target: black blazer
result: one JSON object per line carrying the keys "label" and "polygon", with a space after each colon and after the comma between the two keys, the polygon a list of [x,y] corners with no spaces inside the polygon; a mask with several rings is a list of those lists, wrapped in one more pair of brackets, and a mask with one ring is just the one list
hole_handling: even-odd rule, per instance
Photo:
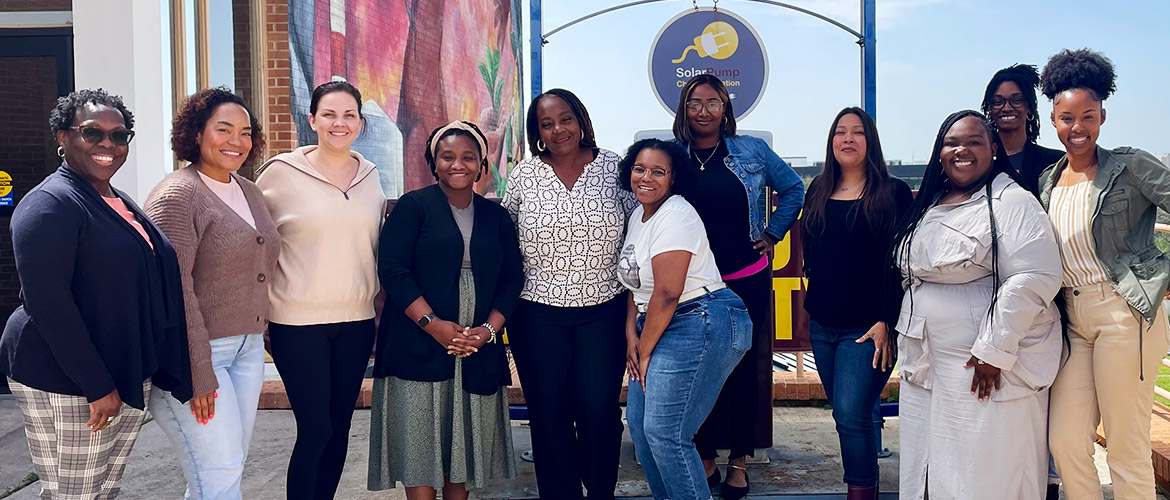
{"label": "black blazer", "polygon": [[169,241],[125,193],[114,190],[150,236],[153,250],[133,227],[109,206],[87,180],[64,165],[24,196],[14,212],[11,223],[15,260],[21,284],[22,305],[10,316],[0,340],[0,372],[25,385],[47,392],[83,396],[91,403],[116,389],[124,403],[141,410],[144,406],[142,384],[147,378],[182,402],[190,399],[192,391],[185,318],[177,257]]}
{"label": "black blazer", "polygon": [[[458,282],[463,260],[463,241],[446,196],[437,184],[405,194],[399,199],[382,229],[379,244],[379,277],[387,299],[376,342],[375,377],[393,376],[407,380],[435,382],[452,379],[456,358],[405,314],[406,308],[420,296],[424,297],[439,319],[457,322],[459,310]],[[473,326],[484,323],[493,308],[509,318],[516,306],[523,281],[522,259],[514,226],[505,209],[477,194],[474,198],[474,220],[470,245],[471,262],[475,286],[475,313]],[[501,338],[463,360],[463,388],[473,394],[489,395],[510,384],[511,378]]]}
{"label": "black blazer", "polygon": [[1024,156],[1020,174],[1021,185],[1035,196],[1039,195],[1039,176],[1049,166],[1056,163],[1064,156],[1065,152],[1044,147],[1031,142],[1027,142],[1023,151]]}

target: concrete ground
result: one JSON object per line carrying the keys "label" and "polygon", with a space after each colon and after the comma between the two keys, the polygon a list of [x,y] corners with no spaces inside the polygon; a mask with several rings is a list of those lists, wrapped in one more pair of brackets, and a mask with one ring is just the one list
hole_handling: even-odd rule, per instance
{"label": "concrete ground", "polygon": [[[829,409],[815,407],[777,407],[773,410],[774,446],[767,454],[767,463],[749,465],[753,498],[816,499],[844,499],[843,490],[838,445]],[[295,436],[293,414],[288,410],[266,410],[259,413],[243,482],[243,498],[262,500],[284,499],[285,467]],[[122,499],[182,499],[185,482],[169,442],[156,423],[148,422],[141,432],[122,482]],[[24,484],[32,469],[19,411],[10,395],[0,396],[0,499],[31,500],[38,498],[39,484]],[[352,500],[405,498],[402,489],[372,493],[365,488],[369,410],[358,410],[355,414],[347,463],[336,498]],[[501,481],[473,493],[473,498],[484,499],[537,498],[533,465],[518,459],[519,477],[509,481]],[[627,497],[644,497],[649,495],[627,433],[623,444],[617,495]],[[897,418],[887,419],[884,445],[895,452],[894,456],[881,460],[881,491],[895,491],[897,487]],[[528,426],[514,422],[513,433],[517,453],[530,448]],[[1099,449],[1098,458],[1103,483],[1109,483],[1107,470],[1103,469],[1104,450]],[[1111,487],[1106,486],[1106,499],[1112,499]],[[883,495],[883,500],[897,498],[895,494]]]}

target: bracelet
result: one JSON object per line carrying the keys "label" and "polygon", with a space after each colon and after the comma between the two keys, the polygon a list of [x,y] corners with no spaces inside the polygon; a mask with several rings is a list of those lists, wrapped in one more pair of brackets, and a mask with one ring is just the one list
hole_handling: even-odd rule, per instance
{"label": "bracelet", "polygon": [[490,336],[487,342],[494,343],[496,339],[496,331],[495,327],[488,322],[486,322],[481,325],[485,328],[490,332]]}

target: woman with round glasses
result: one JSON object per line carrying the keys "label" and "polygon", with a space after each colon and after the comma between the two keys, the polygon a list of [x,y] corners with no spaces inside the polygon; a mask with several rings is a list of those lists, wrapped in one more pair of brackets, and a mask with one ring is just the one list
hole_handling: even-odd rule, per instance
{"label": "woman with round glasses", "polygon": [[127,158],[134,119],[120,98],[99,90],[80,90],[60,99],[49,117],[63,165],[22,198],[11,219],[15,263],[22,283],[22,303],[9,319],[0,342],[0,373],[5,374],[24,419],[30,454],[41,485],[41,498],[112,498],[119,493],[119,482],[144,417],[153,386],[168,391],[179,401],[188,401],[192,394],[180,275],[176,254],[168,240],[126,194],[110,186],[110,180]]}
{"label": "woman with round glasses", "polygon": [[[720,476],[714,462],[717,457],[715,435],[725,432],[730,435],[729,469],[721,495],[728,500],[737,500],[747,494],[746,457],[753,454],[756,416],[762,412],[770,413],[770,378],[765,393],[758,379],[758,366],[770,360],[772,282],[770,259],[772,249],[784,236],[795,221],[803,203],[803,184],[797,174],[761,139],[737,135],[735,117],[730,97],[722,82],[712,75],[699,75],[688,81],[680,95],[673,128],[675,138],[687,148],[690,163],[697,171],[697,185],[704,186],[687,197],[703,221],[717,266],[728,287],[744,300],[753,322],[753,346],[728,378],[717,403],[695,438],[710,485],[718,485]],[[780,194],[777,208],[769,215],[768,187]]]}
{"label": "woman with round glasses", "polygon": [[618,272],[619,279],[631,292],[626,315],[627,370],[630,374],[627,413],[631,437],[655,499],[702,500],[711,499],[711,491],[692,437],[709,413],[726,378],[752,344],[752,324],[742,300],[724,285],[698,215],[684,197],[694,191],[695,169],[689,165],[685,150],[676,144],[648,138],[632,144],[622,162],[622,187],[635,193],[640,205],[631,215]]}
{"label": "woman with round glasses", "polygon": [[1044,169],[1060,160],[1064,152],[1039,146],[1037,140],[1040,134],[1040,127],[1036,89],[1041,78],[1034,65],[1017,64],[1000,70],[993,75],[985,90],[982,110],[1002,139],[1005,154],[1012,167],[1019,175],[1021,186],[1034,194],[1038,194],[1038,178]]}

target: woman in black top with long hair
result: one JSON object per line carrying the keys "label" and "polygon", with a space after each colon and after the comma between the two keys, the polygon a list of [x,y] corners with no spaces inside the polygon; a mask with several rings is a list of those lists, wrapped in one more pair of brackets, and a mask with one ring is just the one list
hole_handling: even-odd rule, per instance
{"label": "woman in black top with long hair", "polygon": [[[893,329],[902,297],[900,279],[888,256],[893,227],[913,199],[909,185],[889,175],[873,119],[861,108],[851,107],[839,111],[828,134],[824,171],[811,182],[803,206],[804,269],[810,283],[804,305],[810,316],[810,334],[818,371],[830,403],[839,436],[850,500],[876,499],[878,476],[875,435],[870,415],[894,365]],[[859,292],[866,298],[856,301]]]}

